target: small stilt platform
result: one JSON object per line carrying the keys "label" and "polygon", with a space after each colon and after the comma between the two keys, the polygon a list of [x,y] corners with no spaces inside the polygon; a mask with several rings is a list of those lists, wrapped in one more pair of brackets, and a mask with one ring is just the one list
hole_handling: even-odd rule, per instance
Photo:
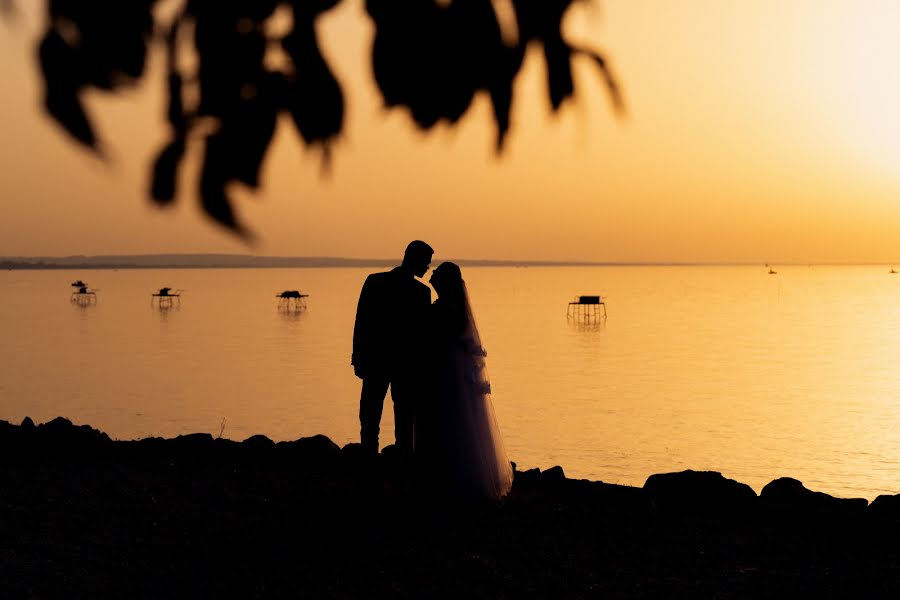
{"label": "small stilt platform", "polygon": [[576,297],[574,301],[569,302],[567,310],[567,320],[572,320],[591,323],[607,319],[606,305],[603,297],[599,295],[581,295]]}
{"label": "small stilt platform", "polygon": [[180,295],[179,290],[173,290],[173,288],[167,287],[159,288],[159,291],[151,295],[151,305],[155,305],[160,308],[170,308],[174,306],[180,305]]}
{"label": "small stilt platform", "polygon": [[276,294],[279,310],[296,312],[305,309],[307,306],[306,299],[310,294],[303,294],[297,290],[286,290]]}
{"label": "small stilt platform", "polygon": [[97,300],[96,291],[89,288],[88,284],[79,279],[72,283],[71,286],[75,288],[70,297],[70,302],[81,306],[85,306],[95,304]]}

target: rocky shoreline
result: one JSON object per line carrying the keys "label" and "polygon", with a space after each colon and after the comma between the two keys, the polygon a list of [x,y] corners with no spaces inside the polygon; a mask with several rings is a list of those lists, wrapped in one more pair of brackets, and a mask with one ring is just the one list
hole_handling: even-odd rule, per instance
{"label": "rocky shoreline", "polygon": [[355,443],[340,448],[324,435],[277,443],[258,435],[238,443],[204,434],[114,442],[103,432],[59,418],[44,424],[0,422],[0,598],[99,597],[144,598],[201,597],[400,598],[647,598],[900,597],[900,495],[846,500],[809,490],[793,478],[776,479],[757,494],[751,487],[708,471],[652,475],[641,488],[566,478],[562,467],[516,472],[512,493],[498,506],[460,506],[406,490],[393,476],[391,448],[382,452],[375,479]]}

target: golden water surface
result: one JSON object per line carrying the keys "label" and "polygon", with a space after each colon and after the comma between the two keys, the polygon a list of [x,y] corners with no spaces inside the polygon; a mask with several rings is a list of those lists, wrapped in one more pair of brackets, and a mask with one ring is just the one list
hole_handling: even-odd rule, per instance
{"label": "golden water surface", "polygon": [[[463,267],[487,354],[495,407],[511,458],[522,468],[562,465],[569,476],[640,486],[650,474],[691,468],[717,470],[758,490],[781,475],[801,479],[809,488],[841,496],[869,498],[900,491],[900,277],[879,266],[837,267],[787,266],[770,276],[763,266],[626,267]],[[1,271],[0,419],[18,422],[27,415],[39,423],[60,415],[102,429],[118,440],[206,431],[239,441],[259,432],[279,441],[323,433],[341,445],[358,439],[358,383],[349,364],[354,312],[360,286],[370,269],[274,269],[66,271]],[[577,294],[602,294],[607,299],[608,319],[596,325],[566,320],[567,303]],[[310,293],[306,311],[280,311],[274,294],[288,288]],[[69,283],[79,277],[98,289],[96,305],[71,304]],[[180,305],[164,311],[151,304],[151,292],[163,286],[184,289]],[[393,439],[389,399],[383,423],[383,445]]]}

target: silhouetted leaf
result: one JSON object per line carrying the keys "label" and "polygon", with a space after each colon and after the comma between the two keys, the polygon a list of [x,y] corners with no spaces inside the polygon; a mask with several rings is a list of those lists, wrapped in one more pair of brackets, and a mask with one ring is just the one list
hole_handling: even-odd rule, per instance
{"label": "silhouetted leaf", "polygon": [[512,84],[511,82],[499,82],[492,84],[489,91],[492,103],[492,107],[497,128],[496,152],[500,152],[503,150],[506,134],[510,126],[510,112],[513,95]]}
{"label": "silhouetted leaf", "polygon": [[88,118],[77,95],[69,89],[60,89],[53,87],[48,87],[45,92],[44,106],[48,113],[64,126],[66,130],[73,138],[98,154],[102,154],[99,143]]}
{"label": "silhouetted leaf", "polygon": [[564,100],[572,96],[574,92],[574,86],[571,63],[571,48],[560,39],[557,40],[545,40],[544,45],[544,53],[547,64],[548,87],[551,104],[554,111],[558,110]]}
{"label": "silhouetted leaf", "polygon": [[153,26],[152,7],[156,0],[94,0],[90,1],[74,0],[50,0],[49,11],[55,27],[71,45],[79,50],[85,70],[85,80],[97,87],[110,90],[133,82],[142,74],[146,56],[146,48]]}
{"label": "silhouetted leaf", "polygon": [[219,139],[223,145],[223,150],[227,152],[227,159],[225,163],[225,171],[229,179],[235,179],[255,188],[259,185],[259,174],[263,159],[271,141],[275,128],[277,114],[274,107],[264,95],[247,102],[243,110],[223,120]]}
{"label": "silhouetted leaf", "polygon": [[332,73],[318,48],[314,26],[315,15],[295,9],[295,25],[293,30],[282,42],[295,67],[295,74],[288,79],[286,88],[288,109],[303,139],[308,144],[319,143],[326,144],[340,134],[343,125],[344,109],[343,93],[337,80]]}
{"label": "silhouetted leaf", "polygon": [[55,30],[49,30],[43,39],[38,50],[40,63],[45,76],[44,106],[48,113],[57,120],[74,139],[95,152],[99,152],[99,144],[89,120],[78,97],[78,93],[83,84],[80,63],[76,51],[69,46]]}
{"label": "silhouetted leaf", "polygon": [[584,49],[576,49],[577,52],[584,54],[591,58],[598,66],[604,79],[615,111],[619,114],[624,114],[625,110],[625,104],[619,87],[604,58],[600,54]]}
{"label": "silhouetted leaf", "polygon": [[185,140],[183,136],[178,136],[163,148],[154,162],[151,187],[151,199],[157,204],[162,206],[171,204],[176,198],[178,165],[185,153]]}
{"label": "silhouetted leaf", "polygon": [[[251,234],[237,221],[225,189],[235,181],[258,188],[263,160],[273,137],[279,111],[289,112],[305,144],[321,145],[326,166],[331,156],[331,142],[342,133],[346,105],[342,88],[320,50],[315,27],[316,18],[341,0],[185,0],[165,33],[168,101],[165,117],[171,128],[170,141],[160,150],[152,165],[151,199],[158,204],[171,204],[177,196],[177,176],[189,136],[196,135],[199,123],[212,123],[216,131],[206,137],[198,189],[203,208],[212,219],[249,239]],[[366,0],[365,9],[376,25],[371,57],[373,73],[387,107],[406,107],[417,126],[427,130],[442,120],[455,125],[471,106],[475,94],[484,90],[490,95],[497,132],[496,149],[501,152],[508,133],[516,79],[529,43],[543,44],[551,107],[556,111],[575,91],[571,61],[574,54],[587,54],[599,67],[617,113],[623,106],[620,91],[603,57],[589,50],[573,48],[562,36],[562,20],[574,0],[511,0],[512,14],[503,21],[508,34],[505,41],[491,0]],[[80,143],[99,153],[100,144],[79,96],[90,87],[114,91],[139,79],[144,71],[148,47],[153,35],[156,0],[46,0],[48,29],[38,48],[45,83],[44,108]],[[288,7],[293,17],[292,29],[280,39],[267,39],[268,19],[280,8]],[[294,69],[286,74],[268,72],[265,63],[267,50],[279,43],[291,59]],[[197,61],[196,72],[180,72],[178,63],[185,43],[193,43]],[[187,88],[200,93],[198,103],[186,107]],[[178,34],[193,24],[193,40]],[[0,10],[10,11],[12,0],[0,0]]]}
{"label": "silhouetted leaf", "polygon": [[225,189],[227,183],[222,174],[225,172],[221,145],[218,144],[217,133],[206,138],[206,151],[201,169],[200,184],[200,193],[201,205],[205,213],[215,221],[249,241],[254,237],[249,230],[237,220]]}
{"label": "silhouetted leaf", "polygon": [[204,0],[193,3],[195,24],[195,45],[200,61],[198,74],[201,94],[198,114],[209,116],[220,116],[232,110],[240,101],[248,86],[256,86],[265,75],[263,65],[267,42],[262,30],[262,24],[274,8],[275,2],[223,2]]}
{"label": "silhouetted leaf", "polygon": [[455,124],[469,108],[476,90],[484,86],[485,70],[494,61],[484,54],[502,46],[499,27],[489,0],[472,0],[468,2],[452,2],[446,7],[429,0],[409,0],[402,2],[387,0],[367,0],[366,7],[376,24],[376,34],[373,46],[373,72],[387,106],[407,106],[415,122],[423,129],[429,129],[442,119]]}

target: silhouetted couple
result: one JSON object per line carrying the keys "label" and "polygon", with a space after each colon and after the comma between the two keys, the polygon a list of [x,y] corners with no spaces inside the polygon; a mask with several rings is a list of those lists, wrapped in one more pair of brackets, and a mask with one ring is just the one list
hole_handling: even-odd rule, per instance
{"label": "silhouetted couple", "polygon": [[388,272],[371,274],[365,281],[359,299],[354,330],[352,363],[357,376],[362,380],[360,407],[361,441],[364,452],[371,458],[377,457],[383,405],[389,386],[394,407],[395,443],[402,471],[415,474],[412,480],[418,488],[460,498],[498,500],[508,493],[512,482],[512,469],[504,449],[492,407],[489,381],[485,366],[486,354],[481,344],[464,280],[457,265],[447,261],[436,268],[429,281],[439,297],[432,305],[430,288],[416,279],[425,276],[434,250],[421,240],[409,243],[401,265]]}

